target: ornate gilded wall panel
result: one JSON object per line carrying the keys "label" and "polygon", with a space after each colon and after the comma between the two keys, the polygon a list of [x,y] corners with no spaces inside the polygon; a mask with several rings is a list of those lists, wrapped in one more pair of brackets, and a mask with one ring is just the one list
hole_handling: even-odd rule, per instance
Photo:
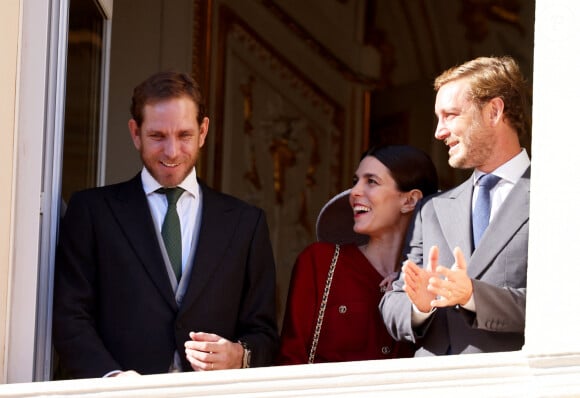
{"label": "ornate gilded wall panel", "polygon": [[344,110],[321,91],[309,78],[305,76],[270,43],[247,25],[230,10],[224,7],[220,11],[220,34],[217,59],[216,88],[212,93],[216,100],[215,114],[210,128],[215,137],[213,156],[214,187],[241,198],[266,210],[278,271],[280,316],[283,311],[290,274],[297,254],[315,239],[315,223],[319,210],[327,200],[342,189],[341,162],[343,151],[342,142]]}

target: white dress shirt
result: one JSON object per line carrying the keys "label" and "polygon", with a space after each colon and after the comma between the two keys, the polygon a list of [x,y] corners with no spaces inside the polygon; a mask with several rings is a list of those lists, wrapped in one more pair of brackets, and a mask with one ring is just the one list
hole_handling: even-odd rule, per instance
{"label": "white dress shirt", "polygon": [[[530,160],[526,150],[522,149],[520,153],[490,173],[502,178],[490,191],[491,206],[490,217],[491,222],[508,195],[530,165]],[[472,210],[475,205],[479,191],[479,187],[478,178],[485,173],[476,169],[473,175],[473,180],[474,188],[472,200]]]}
{"label": "white dress shirt", "polygon": [[[188,267],[194,253],[192,252],[196,246],[197,239],[196,232],[199,221],[201,205],[200,194],[200,188],[196,176],[195,167],[192,171],[178,186],[186,191],[180,197],[176,205],[180,221],[182,241],[182,275],[185,275],[186,267]],[[141,175],[144,191],[145,191],[157,231],[161,233],[163,222],[168,206],[165,194],[156,192],[156,190],[163,187],[153,177],[146,168],[143,168]]]}

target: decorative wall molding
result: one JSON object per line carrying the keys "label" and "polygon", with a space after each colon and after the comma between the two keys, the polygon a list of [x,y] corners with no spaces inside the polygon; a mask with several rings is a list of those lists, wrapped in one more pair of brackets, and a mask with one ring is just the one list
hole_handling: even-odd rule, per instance
{"label": "decorative wall molding", "polygon": [[340,132],[344,131],[345,110],[339,103],[329,96],[313,81],[300,70],[293,61],[288,59],[265,38],[260,36],[252,27],[225,4],[220,4],[218,14],[216,66],[214,69],[216,74],[215,85],[209,94],[215,98],[215,110],[213,120],[215,141],[212,166],[214,170],[213,186],[221,190],[222,175],[223,171],[224,125],[227,113],[225,101],[228,87],[226,86],[227,74],[228,50],[231,46],[230,39],[242,44],[245,50],[245,54],[254,58],[265,65],[271,73],[288,84],[291,90],[298,93],[314,107],[319,109],[325,117],[329,118],[335,129]]}
{"label": "decorative wall molding", "polygon": [[203,94],[206,96],[206,101],[209,101],[210,89],[211,55],[211,38],[212,0],[194,0],[193,5],[193,25],[192,71],[192,75],[201,86]]}
{"label": "decorative wall molding", "polygon": [[214,76],[211,96],[214,98],[208,159],[214,177],[209,181],[213,187],[240,198],[263,209],[267,216],[277,269],[277,303],[279,323],[281,324],[291,272],[298,253],[315,240],[315,223],[319,211],[328,199],[344,189],[342,163],[345,151],[345,140],[355,133],[345,128],[345,107],[321,88],[315,78],[304,74],[297,60],[286,56],[284,43],[274,43],[248,22],[247,17],[224,2],[217,4],[214,32],[217,36],[212,72]]}
{"label": "decorative wall molding", "polygon": [[316,88],[315,84],[297,73],[295,68],[291,62],[269,48],[267,44],[254,33],[245,27],[240,23],[233,23],[231,27],[230,37],[242,44],[247,53],[258,59],[266,65],[275,74],[281,79],[287,81],[292,88],[301,94],[304,99],[308,101],[310,105],[316,108],[320,108],[324,115],[334,119],[333,115],[337,110],[337,104],[329,98],[322,94],[320,90]]}
{"label": "decorative wall molding", "polygon": [[312,50],[316,54],[327,62],[332,68],[336,70],[347,80],[351,82],[371,87],[377,86],[381,84],[381,77],[368,76],[353,69],[340,59],[329,49],[315,37],[298,21],[293,18],[281,7],[274,0],[262,0],[262,4],[270,11],[272,15],[294,33],[299,40],[307,44]]}

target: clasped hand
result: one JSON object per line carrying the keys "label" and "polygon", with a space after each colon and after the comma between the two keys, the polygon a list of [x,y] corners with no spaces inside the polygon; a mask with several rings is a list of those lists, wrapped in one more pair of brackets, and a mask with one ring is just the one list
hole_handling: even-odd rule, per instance
{"label": "clasped hand", "polygon": [[473,291],[472,281],[467,274],[467,265],[462,251],[457,246],[454,250],[455,263],[449,268],[439,264],[439,250],[436,245],[430,248],[428,266],[425,268],[420,267],[410,260],[406,261],[402,268],[404,285],[403,288],[409,298],[419,311],[426,313],[437,307],[446,307],[458,305],[464,305],[468,302],[472,295]]}
{"label": "clasped hand", "polygon": [[191,340],[185,342],[185,351],[187,359],[190,363],[191,367],[196,371],[206,371],[211,370],[240,368],[242,364],[243,348],[241,344],[232,342],[215,334],[199,332],[190,332],[189,336]]}

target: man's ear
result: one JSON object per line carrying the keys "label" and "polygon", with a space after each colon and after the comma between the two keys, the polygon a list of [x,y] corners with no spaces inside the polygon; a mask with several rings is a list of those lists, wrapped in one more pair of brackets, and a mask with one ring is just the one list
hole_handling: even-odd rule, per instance
{"label": "man's ear", "polygon": [[140,129],[137,123],[134,119],[130,119],[128,123],[128,126],[131,137],[134,144],[137,150],[140,150],[141,144]]}
{"label": "man's ear", "polygon": [[200,130],[199,148],[203,147],[204,144],[209,130],[209,119],[208,117],[204,117],[201,124],[200,125],[199,132]]}
{"label": "man's ear", "polygon": [[487,105],[488,109],[488,114],[489,120],[492,125],[497,125],[501,121],[503,117],[504,107],[504,103],[502,99],[498,97],[494,97],[496,98],[491,99]]}
{"label": "man's ear", "polygon": [[401,213],[405,214],[413,212],[418,202],[422,199],[423,195],[419,189],[414,189],[410,191],[405,193],[404,192],[405,198],[403,204],[401,207]]}

